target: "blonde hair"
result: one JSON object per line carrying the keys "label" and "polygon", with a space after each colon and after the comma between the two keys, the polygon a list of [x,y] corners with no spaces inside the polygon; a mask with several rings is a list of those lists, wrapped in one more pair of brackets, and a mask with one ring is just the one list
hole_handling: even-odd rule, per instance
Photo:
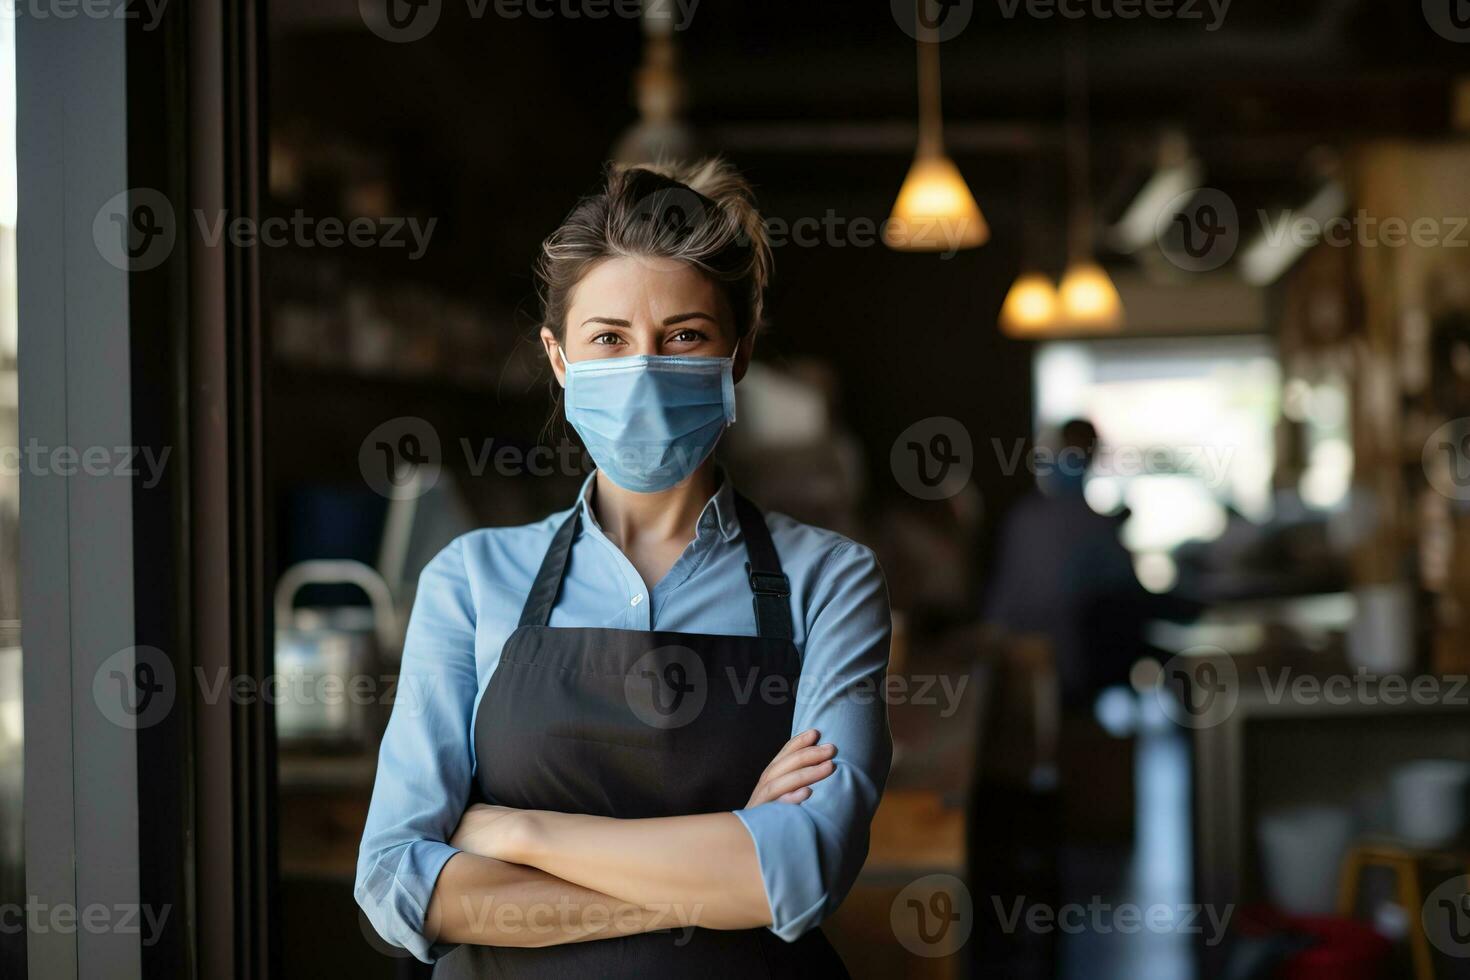
{"label": "blonde hair", "polygon": [[542,325],[563,338],[570,293],[593,264],[610,257],[672,258],[696,267],[722,285],[734,312],[738,338],[760,328],[772,260],[764,223],[756,208],[751,185],[731,165],[717,157],[692,163],[628,166],[610,165],[603,190],[579,201],[563,222],[543,243],[536,269],[542,303]]}

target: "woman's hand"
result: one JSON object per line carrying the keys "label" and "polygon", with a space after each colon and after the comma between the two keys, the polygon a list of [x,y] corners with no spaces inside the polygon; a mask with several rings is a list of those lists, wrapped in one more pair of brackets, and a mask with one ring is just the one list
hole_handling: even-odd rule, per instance
{"label": "woman's hand", "polygon": [[831,775],[835,770],[835,764],[832,760],[836,752],[835,744],[818,745],[819,732],[812,728],[795,736],[785,744],[762,774],[746,806],[750,808],[771,801],[801,803],[812,795],[811,785]]}
{"label": "woman's hand", "polygon": [[481,803],[476,803],[467,808],[449,842],[454,847],[480,856],[512,861],[522,826],[522,815],[526,812],[514,808]]}

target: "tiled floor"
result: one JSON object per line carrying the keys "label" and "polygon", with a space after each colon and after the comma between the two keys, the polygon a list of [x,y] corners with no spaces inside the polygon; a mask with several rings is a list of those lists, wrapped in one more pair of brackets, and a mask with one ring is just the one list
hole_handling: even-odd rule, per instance
{"label": "tiled floor", "polygon": [[[1088,927],[1062,935],[1060,976],[1066,980],[1195,980],[1194,947],[1199,939],[1178,927],[1211,929],[1208,918],[1195,918],[1186,910],[1190,901],[1190,836],[1188,743],[1182,731],[1162,719],[1145,717],[1138,741],[1136,761],[1137,825],[1134,848],[1072,848],[1064,855],[1062,872],[1066,901],[1086,906]],[[1116,912],[1125,902],[1145,911],[1158,904],[1169,908],[1169,919],[1157,911],[1156,928],[1133,928],[1131,919]]]}

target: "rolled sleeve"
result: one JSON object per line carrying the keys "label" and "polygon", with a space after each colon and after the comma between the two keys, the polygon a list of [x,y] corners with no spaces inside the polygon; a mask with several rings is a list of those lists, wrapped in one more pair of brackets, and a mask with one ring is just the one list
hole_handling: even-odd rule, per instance
{"label": "rolled sleeve", "polygon": [[472,762],[469,732],[477,686],[473,610],[460,539],[447,547],[422,572],[408,630],[392,714],[380,748],[377,776],[359,854],[354,895],[380,937],[429,963],[451,947],[436,947],[424,933],[425,915],[439,872],[458,850],[447,843],[465,808],[469,796]]}
{"label": "rolled sleeve", "polygon": [[370,865],[365,866],[360,858],[355,896],[375,929],[383,939],[408,951],[423,962],[433,962],[443,951],[435,948],[432,939],[424,935],[425,915],[435,882],[444,865],[459,850],[441,841],[413,840],[384,849],[375,856]]}
{"label": "rolled sleeve", "polygon": [[822,742],[837,745],[834,773],[812,787],[812,795],[800,804],[772,802],[735,813],[753,838],[772,917],[771,931],[786,941],[793,941],[835,911],[851,887],[866,858],[870,823],[886,782],[893,752],[883,692],[891,634],[891,616],[883,574],[871,550],[845,541],[828,556],[817,578],[808,610],[802,669],[793,719],[792,734],[815,728]]}

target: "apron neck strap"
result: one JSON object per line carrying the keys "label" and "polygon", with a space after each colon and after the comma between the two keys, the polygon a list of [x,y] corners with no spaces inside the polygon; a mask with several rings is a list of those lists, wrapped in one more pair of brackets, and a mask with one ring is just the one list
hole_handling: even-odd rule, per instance
{"label": "apron neck strap", "polygon": [[579,527],[582,504],[580,500],[555,533],[525,602],[519,624],[523,626],[548,626],[552,608],[555,603],[569,558],[571,547]]}
{"label": "apron neck strap", "polygon": [[[789,602],[790,588],[788,579],[784,574],[764,516],[756,506],[739,493],[734,493],[735,510],[747,551],[746,569],[751,590],[758,635],[765,638],[794,639]],[[523,607],[519,626],[547,626],[556,600],[579,526],[582,506],[579,502],[555,533]]]}
{"label": "apron neck strap", "polygon": [[734,498],[736,512],[746,546],[748,560],[746,566],[751,589],[758,635],[768,638],[792,640],[794,636],[789,602],[790,590],[789,581],[783,571],[764,516],[754,504],[736,491]]}

